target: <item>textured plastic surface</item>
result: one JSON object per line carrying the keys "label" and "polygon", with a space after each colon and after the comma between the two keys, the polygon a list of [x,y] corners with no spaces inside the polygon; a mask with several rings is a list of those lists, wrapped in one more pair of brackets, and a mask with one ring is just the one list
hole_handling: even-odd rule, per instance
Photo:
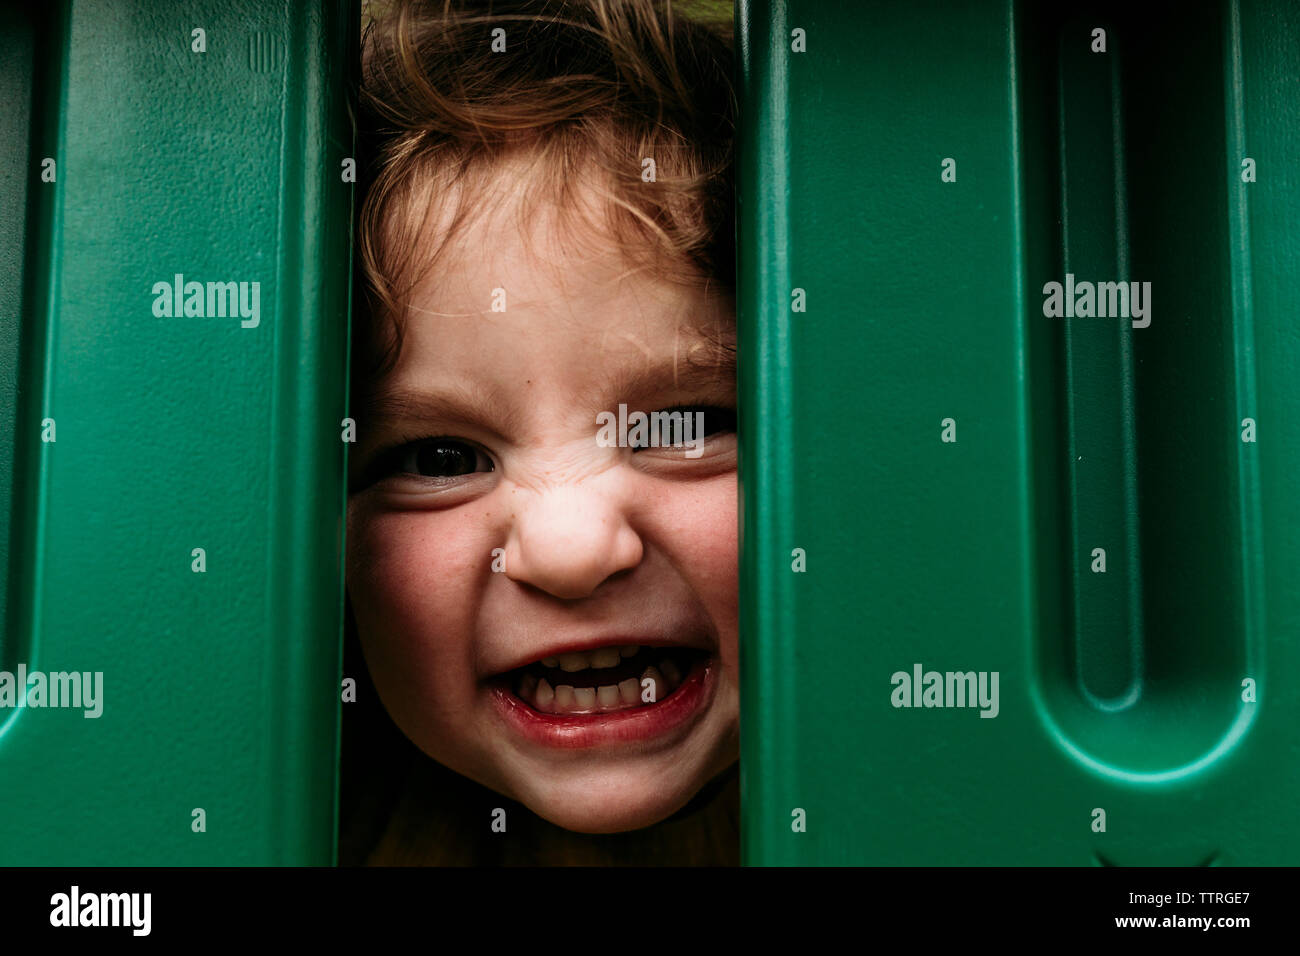
{"label": "textured plastic surface", "polygon": [[[0,671],[102,672],[102,716],[87,719],[82,708],[0,708],[0,864],[329,864],[334,856],[341,630],[347,347],[352,187],[340,174],[353,145],[348,103],[358,21],[354,3],[76,1],[23,13],[5,4],[0,32],[0,83],[4,83],[0,175],[0,496],[6,600]],[[153,288],[178,276],[204,284],[205,295],[178,310]],[[247,309],[231,316],[236,299],[208,298],[208,283],[245,283]],[[56,161],[54,182],[42,181],[46,156]],[[196,832],[196,808],[204,811],[206,832]]]}
{"label": "textured plastic surface", "polygon": [[[1288,2],[1081,5],[927,2],[740,2],[743,139],[739,167],[744,860],[748,863],[1049,864],[1050,865],[1300,864],[1300,7]],[[1151,282],[1149,326],[1140,319],[1046,316],[1044,284],[1077,280]],[[934,703],[960,704],[947,672],[999,675],[997,717],[991,707],[895,705],[917,666],[944,676]],[[1106,29],[1106,53],[1093,52],[1094,29]],[[1254,159],[1257,181],[1243,182],[1243,159]]]}

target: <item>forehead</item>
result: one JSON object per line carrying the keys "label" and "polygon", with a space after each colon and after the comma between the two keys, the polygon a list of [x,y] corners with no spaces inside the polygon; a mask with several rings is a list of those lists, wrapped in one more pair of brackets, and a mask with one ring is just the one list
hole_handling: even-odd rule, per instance
{"label": "forehead", "polygon": [[555,382],[577,384],[615,368],[622,374],[662,366],[666,357],[684,368],[726,365],[734,342],[734,301],[729,291],[699,275],[694,283],[680,282],[680,264],[630,250],[606,227],[601,213],[607,200],[595,185],[571,183],[564,205],[548,197],[535,169],[506,167],[481,189],[444,197],[429,212],[420,241],[439,251],[411,296],[403,324],[403,348],[386,384],[415,387],[441,377],[470,378],[498,388],[540,377]]}

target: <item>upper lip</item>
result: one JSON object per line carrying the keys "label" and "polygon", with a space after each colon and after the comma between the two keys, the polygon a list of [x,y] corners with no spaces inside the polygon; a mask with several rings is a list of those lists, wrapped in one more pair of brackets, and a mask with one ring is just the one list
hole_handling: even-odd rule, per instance
{"label": "upper lip", "polygon": [[714,642],[702,633],[693,632],[680,636],[623,634],[568,641],[530,650],[504,666],[490,668],[490,676],[498,676],[547,658],[553,658],[566,653],[587,652],[606,647],[619,647],[629,645],[687,648],[712,653],[715,649]]}

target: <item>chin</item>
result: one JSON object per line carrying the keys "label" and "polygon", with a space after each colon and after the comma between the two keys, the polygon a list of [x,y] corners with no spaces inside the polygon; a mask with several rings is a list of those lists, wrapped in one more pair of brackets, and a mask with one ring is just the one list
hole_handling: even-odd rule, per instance
{"label": "chin", "polygon": [[686,805],[699,787],[684,787],[677,793],[665,791],[662,781],[657,782],[637,780],[612,788],[606,793],[596,793],[576,787],[549,788],[543,793],[529,796],[521,801],[537,815],[558,826],[578,833],[597,834],[610,834],[642,829],[663,821]]}
{"label": "chin", "polygon": [[625,794],[609,800],[587,800],[580,804],[560,799],[549,799],[540,804],[525,804],[538,817],[579,834],[617,834],[654,825],[670,817],[688,803],[690,796],[676,804],[664,804],[662,800],[632,800]]}

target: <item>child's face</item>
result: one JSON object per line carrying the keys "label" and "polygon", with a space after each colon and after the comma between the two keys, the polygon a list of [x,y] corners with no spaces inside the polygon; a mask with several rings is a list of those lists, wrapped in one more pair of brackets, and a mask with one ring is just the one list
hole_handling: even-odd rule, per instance
{"label": "child's face", "polygon": [[385,707],[407,736],[433,758],[572,830],[608,832],[647,826],[671,814],[738,756],[736,439],[727,414],[707,411],[703,454],[665,447],[606,447],[597,441],[600,412],[735,409],[734,365],[717,344],[734,342],[733,301],[629,269],[611,240],[596,254],[557,247],[549,220],[536,216],[531,248],[506,217],[488,217],[466,230],[414,297],[397,366],[373,390],[389,401],[359,410],[348,527],[348,587],[365,655]]}

